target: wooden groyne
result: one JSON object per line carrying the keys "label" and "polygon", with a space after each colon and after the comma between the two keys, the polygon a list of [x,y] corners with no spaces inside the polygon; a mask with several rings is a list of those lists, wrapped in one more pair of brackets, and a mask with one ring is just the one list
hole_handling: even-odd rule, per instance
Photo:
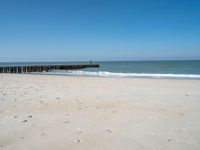
{"label": "wooden groyne", "polygon": [[0,73],[23,73],[40,72],[46,72],[54,70],[73,70],[87,68],[91,67],[94,68],[92,67],[98,68],[99,66],[99,64],[79,64],[71,65],[67,64],[69,65],[39,65],[23,66],[10,66],[0,67]]}

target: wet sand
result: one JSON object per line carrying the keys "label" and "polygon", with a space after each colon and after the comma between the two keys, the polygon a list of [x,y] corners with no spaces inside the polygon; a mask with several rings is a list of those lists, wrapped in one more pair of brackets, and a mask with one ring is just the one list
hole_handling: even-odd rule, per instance
{"label": "wet sand", "polygon": [[171,149],[176,150],[200,150],[200,80],[166,79],[143,79],[84,77],[74,77],[47,75],[34,75],[0,74],[0,149],[5,150],[105,150],[167,150]]}

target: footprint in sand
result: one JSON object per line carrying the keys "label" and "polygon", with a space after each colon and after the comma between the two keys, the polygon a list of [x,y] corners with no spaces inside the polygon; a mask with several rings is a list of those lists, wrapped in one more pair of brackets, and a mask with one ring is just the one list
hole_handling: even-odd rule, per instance
{"label": "footprint in sand", "polygon": [[182,112],[179,112],[178,114],[179,116],[183,116],[186,115]]}
{"label": "footprint in sand", "polygon": [[40,100],[40,102],[39,100],[40,104],[44,104],[44,101]]}
{"label": "footprint in sand", "polygon": [[112,133],[112,130],[108,129],[107,128],[106,132],[111,133]]}
{"label": "footprint in sand", "polygon": [[47,134],[45,133],[41,133],[40,136],[45,136]]}
{"label": "footprint in sand", "polygon": [[82,132],[81,128],[77,128],[78,132],[78,133],[82,133]]}
{"label": "footprint in sand", "polygon": [[115,110],[113,110],[112,113],[117,113],[117,111]]}
{"label": "footprint in sand", "polygon": [[74,142],[79,143],[81,143],[81,140],[80,139],[76,139],[75,141],[74,139]]}
{"label": "footprint in sand", "polygon": [[29,120],[24,120],[21,122],[27,122]]}
{"label": "footprint in sand", "polygon": [[83,104],[77,99],[74,100],[79,104]]}
{"label": "footprint in sand", "polygon": [[169,137],[168,142],[170,142],[174,141],[174,139],[170,139]]}

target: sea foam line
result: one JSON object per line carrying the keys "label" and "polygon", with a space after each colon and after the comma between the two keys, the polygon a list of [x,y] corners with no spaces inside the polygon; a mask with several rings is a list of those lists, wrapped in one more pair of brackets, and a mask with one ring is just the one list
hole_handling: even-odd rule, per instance
{"label": "sea foam line", "polygon": [[89,76],[106,77],[125,77],[132,78],[136,77],[151,78],[177,78],[200,79],[200,75],[196,74],[159,74],[161,73],[156,74],[140,73],[119,73],[103,71],[96,72],[84,71],[55,71],[51,72],[47,72],[44,74],[58,74],[62,75],[77,76]]}

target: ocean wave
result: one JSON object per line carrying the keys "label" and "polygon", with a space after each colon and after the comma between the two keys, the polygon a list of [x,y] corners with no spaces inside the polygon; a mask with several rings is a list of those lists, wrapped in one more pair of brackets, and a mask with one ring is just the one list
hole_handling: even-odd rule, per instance
{"label": "ocean wave", "polygon": [[164,74],[156,73],[158,74],[142,73],[118,73],[114,72],[100,71],[96,72],[84,71],[65,71],[67,72],[61,71],[54,71],[52,72],[47,72],[44,74],[58,74],[62,75],[77,76],[88,76],[105,77],[116,77],[133,78],[178,78],[195,79],[200,79],[200,75],[196,74]]}

